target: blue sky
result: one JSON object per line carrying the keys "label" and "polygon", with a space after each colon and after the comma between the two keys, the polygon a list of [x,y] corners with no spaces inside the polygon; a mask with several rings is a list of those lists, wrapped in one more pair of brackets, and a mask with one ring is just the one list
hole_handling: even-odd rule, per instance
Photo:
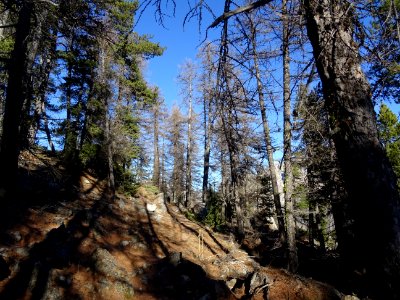
{"label": "blue sky", "polygon": [[[188,7],[186,3],[177,5],[176,10],[175,17],[165,18],[164,22],[165,28],[155,22],[154,7],[148,7],[134,29],[140,34],[148,34],[153,36],[152,41],[159,42],[162,47],[167,47],[163,55],[149,60],[148,65],[145,71],[145,78],[151,85],[155,85],[159,87],[167,105],[171,107],[173,103],[180,103],[179,89],[176,80],[179,70],[179,66],[187,59],[195,60],[198,49],[198,47],[204,39],[206,35],[206,27],[212,23],[213,19],[211,15],[205,12],[203,18],[201,34],[199,32],[197,19],[193,19],[183,27],[183,21],[188,10]],[[223,3],[215,3],[215,13],[218,14],[223,10]],[[208,32],[208,37],[212,38],[219,34],[218,28]],[[170,11],[172,14],[172,7]]]}

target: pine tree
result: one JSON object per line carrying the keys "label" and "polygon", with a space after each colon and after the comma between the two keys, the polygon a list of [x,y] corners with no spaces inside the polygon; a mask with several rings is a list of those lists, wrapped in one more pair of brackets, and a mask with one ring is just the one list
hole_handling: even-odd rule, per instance
{"label": "pine tree", "polygon": [[400,188],[400,130],[400,123],[398,118],[385,104],[381,104],[378,119],[378,124],[379,138],[385,149],[388,157],[392,165],[393,169],[396,174],[398,187]]}

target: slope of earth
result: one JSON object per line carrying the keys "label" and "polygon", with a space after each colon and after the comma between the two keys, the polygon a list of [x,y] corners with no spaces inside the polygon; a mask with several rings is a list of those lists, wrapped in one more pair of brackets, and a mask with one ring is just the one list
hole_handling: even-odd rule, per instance
{"label": "slope of earth", "polygon": [[[66,180],[61,167],[45,156],[29,153],[24,156],[26,163],[24,176],[34,182],[35,186],[27,185],[23,203],[25,209],[20,205],[18,216],[11,222],[3,222],[0,231],[0,299],[214,299],[340,299],[345,297],[330,286],[277,269],[259,266],[247,253],[240,249],[231,236],[214,233],[210,229],[188,220],[174,205],[164,202],[163,195],[155,195],[140,187],[136,198],[117,194],[115,198],[108,197],[105,183],[87,174],[81,176],[77,185],[70,190],[59,191]],[[46,184],[40,185],[39,178],[45,178]],[[31,197],[36,200],[31,204],[27,199]]]}

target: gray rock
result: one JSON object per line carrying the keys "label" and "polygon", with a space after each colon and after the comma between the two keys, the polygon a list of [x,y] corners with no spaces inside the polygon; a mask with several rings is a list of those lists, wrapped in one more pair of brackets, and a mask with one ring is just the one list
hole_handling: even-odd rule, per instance
{"label": "gray rock", "polygon": [[123,242],[122,240],[120,244],[122,247],[126,247],[131,243],[129,241],[125,240]]}
{"label": "gray rock", "polygon": [[252,294],[256,292],[257,290],[265,288],[270,284],[270,280],[266,274],[257,271],[253,273],[250,280],[250,286],[249,290],[250,294]]}
{"label": "gray rock", "polygon": [[7,236],[6,238],[8,243],[17,243],[22,240],[22,236],[20,232],[16,231],[9,231],[8,233],[7,231]]}
{"label": "gray rock", "polygon": [[234,278],[229,280],[228,281],[227,279],[226,284],[231,291],[235,285],[237,281],[238,280]]}
{"label": "gray rock", "polygon": [[14,253],[15,253],[20,256],[25,257],[27,257],[29,254],[29,250],[27,248],[23,247],[17,247],[14,249]]}
{"label": "gray rock", "polygon": [[127,272],[123,269],[117,265],[115,258],[106,250],[102,248],[100,248],[96,250],[92,256],[93,262],[94,260],[95,270],[102,274],[106,276],[113,277],[119,279],[123,279],[127,276]]}
{"label": "gray rock", "polygon": [[144,250],[148,249],[148,246],[142,243],[137,243],[139,244],[135,245],[135,248],[143,249]]}

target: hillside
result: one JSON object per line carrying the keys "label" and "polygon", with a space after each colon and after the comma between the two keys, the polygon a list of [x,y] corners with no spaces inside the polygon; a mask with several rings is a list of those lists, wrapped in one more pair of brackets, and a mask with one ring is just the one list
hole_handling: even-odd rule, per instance
{"label": "hillside", "polygon": [[86,173],[80,176],[79,184],[71,190],[64,190],[62,186],[68,178],[54,158],[50,158],[42,153],[23,153],[21,182],[27,182],[15,202],[9,209],[18,209],[7,213],[18,217],[2,219],[0,247],[0,299],[239,299],[339,299],[344,296],[327,285],[313,280],[290,274],[283,270],[261,266],[238,246],[232,236],[220,234],[187,219],[174,205],[164,202],[162,194],[154,194],[144,187],[139,188],[135,198],[118,194],[112,201],[107,195],[104,182]]}

